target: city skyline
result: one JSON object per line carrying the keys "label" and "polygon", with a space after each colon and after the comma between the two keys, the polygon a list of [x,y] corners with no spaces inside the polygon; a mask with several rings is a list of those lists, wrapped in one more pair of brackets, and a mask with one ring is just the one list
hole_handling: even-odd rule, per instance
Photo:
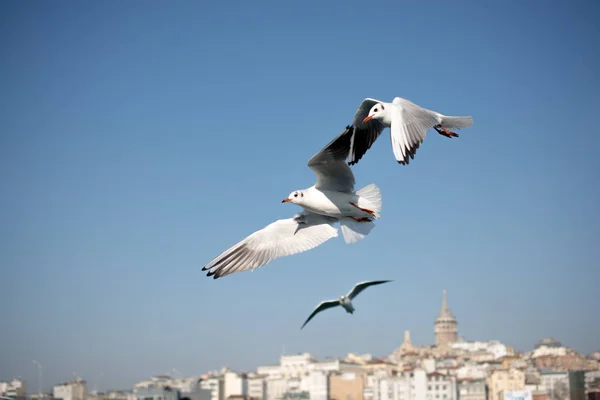
{"label": "city skyline", "polygon": [[[35,388],[41,363],[44,386],[78,375],[105,387],[120,388],[172,367],[188,375],[226,365],[239,371],[266,364],[285,353],[309,352],[321,358],[354,353],[388,354],[398,347],[408,329],[415,344],[435,344],[434,323],[439,314],[441,290],[446,289],[459,334],[468,340],[498,340],[522,350],[532,348],[542,337],[553,337],[584,354],[600,349],[597,283],[600,279],[600,186],[598,182],[600,137],[594,129],[600,102],[600,43],[596,20],[600,7],[597,1],[535,3],[518,1],[382,2],[377,7],[357,1],[278,3],[260,1],[236,3],[148,0],[143,2],[9,1],[0,2],[0,174],[3,190],[0,202],[0,301],[6,326],[0,337],[0,380],[19,375]],[[391,101],[396,95],[447,115],[473,115],[474,125],[451,140],[430,131],[409,166],[397,165],[392,156],[387,129],[353,170],[358,188],[373,182],[382,190],[382,216],[368,237],[350,246],[337,239],[310,251],[276,260],[260,269],[212,280],[200,269],[228,246],[279,218],[289,218],[301,208],[280,202],[293,190],[314,184],[314,174],[305,163],[345,127],[365,96]],[[315,304],[365,280],[394,280],[394,285],[357,299],[354,315],[335,309],[299,329]],[[453,338],[452,321],[438,327]]]}
{"label": "city skyline", "polygon": [[[414,344],[409,329],[402,333],[404,337],[401,345],[387,355],[373,355],[374,359],[387,360],[397,351],[410,351],[415,348],[424,347],[438,348],[442,349],[447,348],[454,343],[494,342],[494,339],[484,339],[466,340],[461,336],[457,327],[458,321],[451,310],[447,290],[443,289],[441,295],[441,305],[439,308],[439,312],[432,325],[432,330],[434,333],[434,342],[427,344],[417,342]],[[209,371],[216,371],[225,368],[231,368],[230,365],[218,365],[199,373],[183,374],[176,368],[168,368],[163,372],[152,374],[148,376],[171,376],[174,380],[176,374],[183,378],[205,374]],[[111,387],[102,389],[98,385],[100,382],[100,378],[104,378],[104,373],[101,373],[99,377],[92,382],[86,379],[83,381],[92,384],[95,389],[102,392],[108,390],[122,390],[125,388],[119,388]],[[258,366],[247,368],[232,368],[232,370],[238,373],[246,373],[254,371]],[[308,354],[306,351],[299,351],[291,353],[286,353],[283,347],[280,356],[281,357],[286,356]],[[526,353],[534,349],[516,349],[510,344],[505,344],[518,353]],[[544,340],[548,341],[557,339],[549,337],[544,337],[537,341],[535,347],[539,346]],[[450,330],[444,325],[442,329],[438,329],[440,324],[448,324],[450,322],[454,325]],[[324,359],[344,359],[343,355],[329,356]],[[70,378],[82,379],[74,371]],[[585,356],[587,354],[579,352],[574,348],[570,346],[566,346]],[[41,370],[42,366],[38,361],[33,361]],[[346,356],[354,353],[350,351],[346,353]],[[60,382],[68,382],[70,379],[65,379]],[[62,383],[56,382],[53,386]],[[405,346],[409,347],[407,350]]]}

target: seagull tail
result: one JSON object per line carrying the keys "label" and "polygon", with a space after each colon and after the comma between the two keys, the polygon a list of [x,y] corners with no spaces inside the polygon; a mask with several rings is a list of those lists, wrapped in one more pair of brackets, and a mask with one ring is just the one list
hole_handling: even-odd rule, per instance
{"label": "seagull tail", "polygon": [[374,216],[377,220],[380,216],[380,214],[382,207],[382,198],[380,189],[374,184],[372,183],[356,191],[356,195],[359,197],[357,202],[359,207],[364,208],[370,210],[374,212]]}
{"label": "seagull tail", "polygon": [[373,221],[363,222],[358,222],[352,219],[348,218],[344,218],[340,221],[341,229],[345,242],[348,244],[354,243],[362,239],[367,235],[368,235],[375,225]]}
{"label": "seagull tail", "polygon": [[473,118],[470,116],[442,116],[442,120],[441,125],[446,128],[451,129],[470,128],[473,124]]}

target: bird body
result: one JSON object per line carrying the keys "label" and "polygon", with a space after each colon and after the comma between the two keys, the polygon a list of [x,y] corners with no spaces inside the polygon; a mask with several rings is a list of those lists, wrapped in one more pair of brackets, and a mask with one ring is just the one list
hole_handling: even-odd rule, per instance
{"label": "bird body", "polygon": [[[361,209],[378,209],[377,205],[372,203],[368,198],[362,197],[356,192],[350,193],[316,189],[314,186],[307,189],[303,190],[304,196],[293,202],[309,212],[336,218],[349,217],[363,218],[361,217],[372,217],[372,214]],[[378,216],[378,212],[374,211],[372,212]],[[351,205],[355,203],[358,207]]]}
{"label": "bird body", "polygon": [[356,310],[355,309],[352,304],[351,299],[350,299],[344,295],[339,298],[339,305],[345,309],[347,313],[354,314],[352,313]]}

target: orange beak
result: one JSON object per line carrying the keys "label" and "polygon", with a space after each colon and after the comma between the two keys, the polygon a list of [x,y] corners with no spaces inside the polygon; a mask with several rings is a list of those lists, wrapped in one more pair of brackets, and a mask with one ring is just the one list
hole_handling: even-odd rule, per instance
{"label": "orange beak", "polygon": [[367,116],[363,121],[363,123],[365,123],[369,121],[374,117],[372,116]]}
{"label": "orange beak", "polygon": [[282,203],[290,202],[292,200],[289,198],[287,198],[283,200],[282,199]]}

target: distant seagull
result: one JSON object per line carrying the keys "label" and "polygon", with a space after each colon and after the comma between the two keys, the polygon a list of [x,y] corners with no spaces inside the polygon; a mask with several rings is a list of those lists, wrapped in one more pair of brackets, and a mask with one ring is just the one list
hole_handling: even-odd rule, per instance
{"label": "distant seagull", "polygon": [[266,264],[279,257],[286,256],[309,250],[338,235],[338,231],[332,224],[339,222],[346,243],[353,243],[365,237],[374,227],[373,220],[378,219],[382,203],[380,189],[374,184],[370,184],[354,192],[355,177],[346,162],[354,129],[349,125],[343,132],[309,160],[308,165],[315,173],[317,177],[316,184],[309,188],[292,192],[283,202],[289,202],[300,206],[305,210],[292,218],[279,220],[252,234],[218,256],[201,269],[208,270],[207,276],[214,275],[214,279],[245,270],[253,270]]}
{"label": "distant seagull", "polygon": [[391,280],[382,280],[380,281],[371,281],[361,282],[355,285],[351,291],[347,294],[342,296],[335,300],[324,301],[319,304],[304,323],[301,328],[301,329],[318,313],[327,309],[339,306],[343,307],[348,313],[352,314],[355,310],[351,302],[355,297],[365,289],[370,286],[375,285],[391,282]]}
{"label": "distant seagull", "polygon": [[434,128],[439,134],[450,138],[460,136],[448,129],[468,128],[472,126],[474,120],[469,116],[447,116],[421,107],[408,100],[396,96],[391,104],[370,98],[364,99],[357,110],[352,124],[355,129],[348,160],[349,166],[357,163],[380,135],[384,128],[389,127],[394,155],[398,163],[404,165],[409,164],[409,155],[412,160],[416,152],[425,137],[427,129]]}

